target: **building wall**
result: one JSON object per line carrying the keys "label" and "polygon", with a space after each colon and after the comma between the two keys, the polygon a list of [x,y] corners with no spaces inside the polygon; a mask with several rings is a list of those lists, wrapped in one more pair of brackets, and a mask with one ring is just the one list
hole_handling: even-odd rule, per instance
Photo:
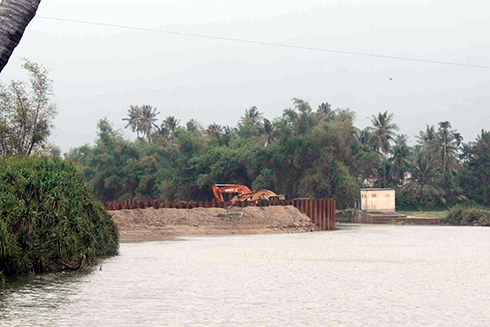
{"label": "building wall", "polygon": [[368,210],[387,211],[394,212],[396,211],[395,196],[395,190],[389,189],[361,189],[361,210]]}

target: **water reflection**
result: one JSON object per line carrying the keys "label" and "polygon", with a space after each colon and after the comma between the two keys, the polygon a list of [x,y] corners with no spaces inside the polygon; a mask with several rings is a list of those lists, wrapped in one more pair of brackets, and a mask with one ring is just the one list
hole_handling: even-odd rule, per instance
{"label": "water reflection", "polygon": [[64,306],[72,303],[77,294],[83,289],[83,284],[89,282],[92,269],[86,269],[82,271],[57,273],[34,276],[26,276],[7,280],[7,287],[0,294],[0,324],[9,321],[13,323],[8,325],[38,326],[42,325],[51,318],[54,312],[62,310]]}
{"label": "water reflection", "polygon": [[207,237],[188,237],[185,242],[158,242],[121,244],[121,255],[102,261],[102,268],[67,275],[46,275],[16,284],[1,293],[0,325],[7,326],[301,326],[490,326],[489,228],[462,227],[354,225],[344,224],[335,232],[297,234]]}

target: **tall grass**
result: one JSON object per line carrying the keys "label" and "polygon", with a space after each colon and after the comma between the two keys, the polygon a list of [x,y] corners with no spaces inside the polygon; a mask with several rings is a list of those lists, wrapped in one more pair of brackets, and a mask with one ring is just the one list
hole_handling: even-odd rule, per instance
{"label": "tall grass", "polygon": [[118,248],[118,234],[117,227],[108,213],[95,199],[87,185],[83,182],[82,177],[74,165],[57,158],[35,157],[24,157],[22,158],[0,158],[0,275],[9,276],[35,272],[41,272],[65,269],[75,269],[84,265],[90,265],[97,256],[117,254]]}

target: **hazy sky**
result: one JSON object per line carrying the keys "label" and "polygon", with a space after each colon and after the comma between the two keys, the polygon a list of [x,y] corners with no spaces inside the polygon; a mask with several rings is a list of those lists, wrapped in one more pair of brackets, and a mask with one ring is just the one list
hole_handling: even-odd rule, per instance
{"label": "hazy sky", "polygon": [[[160,121],[171,114],[184,123],[194,117],[205,127],[212,123],[235,126],[244,110],[256,105],[268,120],[280,116],[284,109],[292,106],[292,97],[307,100],[315,110],[321,102],[330,102],[334,108],[349,108],[357,113],[355,125],[362,128],[370,124],[368,117],[386,110],[394,114],[394,120],[413,143],[419,131],[446,119],[463,135],[465,142],[473,140],[482,128],[490,130],[490,69],[465,67],[254,44],[147,31],[58,21],[46,18],[57,18],[137,27],[146,29],[266,42],[323,49],[384,55],[490,67],[490,25],[489,4],[485,1],[402,1],[304,0],[300,1],[172,0],[82,0],[75,1],[43,0],[37,14],[0,77],[2,83],[26,77],[21,68],[21,58],[27,58],[51,69],[50,78],[54,80],[55,101],[60,111],[50,140],[65,152],[74,147],[93,142],[96,136],[96,122],[105,116],[122,130],[129,105],[149,104],[158,108]],[[124,134],[132,137],[132,133],[125,129]]]}

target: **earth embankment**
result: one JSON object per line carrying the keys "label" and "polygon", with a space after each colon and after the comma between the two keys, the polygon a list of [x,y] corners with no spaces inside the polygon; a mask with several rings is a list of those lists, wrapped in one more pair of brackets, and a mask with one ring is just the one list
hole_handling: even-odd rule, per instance
{"label": "earth embankment", "polygon": [[244,234],[292,233],[312,231],[316,229],[310,218],[292,206],[272,206],[268,207],[248,207],[244,208],[232,207],[226,209],[216,208],[170,209],[157,209],[153,208],[109,211],[118,227],[121,241],[126,242],[148,240],[161,240],[183,235]]}

